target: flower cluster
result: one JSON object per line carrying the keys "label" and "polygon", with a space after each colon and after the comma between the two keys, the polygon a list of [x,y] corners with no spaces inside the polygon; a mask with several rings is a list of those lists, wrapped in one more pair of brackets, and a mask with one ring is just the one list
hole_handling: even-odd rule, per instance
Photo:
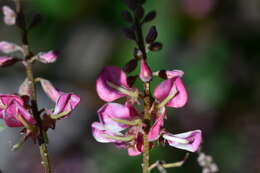
{"label": "flower cluster", "polygon": [[[100,98],[108,103],[102,106],[98,111],[99,122],[95,122],[92,124],[93,136],[98,142],[107,143],[115,143],[118,148],[127,148],[130,156],[140,155],[143,151],[143,137],[146,124],[144,122],[144,115],[142,111],[138,111],[137,106],[139,106],[139,100],[143,98],[140,91],[136,88],[130,87],[127,81],[127,74],[118,67],[110,66],[105,68],[99,75],[96,82],[96,86],[97,92]],[[153,94],[154,98],[150,111],[151,117],[151,126],[148,133],[148,139],[150,143],[150,147],[153,147],[153,142],[158,141],[161,143],[167,143],[171,146],[193,152],[197,151],[201,143],[201,130],[196,130],[178,134],[172,134],[164,129],[164,120],[166,119],[167,115],[166,107],[179,108],[183,107],[186,103],[188,98],[186,89],[182,81],[183,72],[179,70],[167,71],[162,71],[153,73],[147,63],[143,60],[141,60],[141,67],[139,77],[142,81],[146,82],[151,80],[153,76],[157,76],[163,73],[167,78],[156,87]],[[125,104],[112,103],[112,102],[125,96]]]}
{"label": "flower cluster", "polygon": [[[75,108],[79,104],[80,100],[79,96],[72,93],[68,93],[62,92],[56,89],[48,80],[41,78],[36,78],[34,82],[36,83],[40,83],[44,91],[55,104],[54,109],[49,109],[45,108],[40,111],[37,110],[39,115],[34,115],[32,101],[31,102],[33,94],[32,87],[32,81],[26,78],[19,88],[18,92],[15,94],[0,94],[0,119],[2,119],[8,127],[23,127],[24,137],[25,139],[31,137],[35,140],[39,136],[41,128],[46,131],[50,128],[54,128],[57,119],[68,117]],[[28,48],[25,48],[16,44],[5,41],[0,41],[0,51],[8,56],[0,56],[0,67],[5,67],[10,66],[18,62],[22,64],[26,67],[36,61],[43,63],[52,63],[56,61],[58,57],[57,53],[53,51],[45,52],[41,52],[35,55],[32,53],[30,53],[32,56],[28,58]],[[16,21],[17,14],[8,6],[3,7],[4,18],[4,22],[8,25],[14,25]],[[15,52],[19,52],[22,57],[15,57],[11,55]],[[36,118],[40,117],[41,122]]]}

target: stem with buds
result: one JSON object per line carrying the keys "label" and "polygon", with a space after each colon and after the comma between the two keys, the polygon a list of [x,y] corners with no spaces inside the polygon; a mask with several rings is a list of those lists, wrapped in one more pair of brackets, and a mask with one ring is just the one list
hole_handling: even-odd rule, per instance
{"label": "stem with buds", "polygon": [[[37,100],[37,94],[35,84],[35,80],[33,72],[33,65],[31,60],[33,56],[33,55],[29,48],[28,39],[28,31],[26,27],[25,26],[23,27],[17,24],[17,25],[21,30],[22,39],[24,51],[23,50],[25,59],[24,63],[26,71],[26,75],[29,82],[29,87],[31,91],[32,94],[30,100],[31,98],[31,108],[33,115],[37,122],[37,125],[39,129],[38,143],[41,156],[41,164],[43,165],[45,173],[51,173],[50,161],[49,161],[47,144],[48,142],[47,135],[45,131],[43,130],[42,125],[42,120],[40,116],[40,113],[38,109]],[[16,11],[18,16],[18,20],[22,20],[18,23],[25,23],[24,16],[21,6],[21,0],[16,0]]]}

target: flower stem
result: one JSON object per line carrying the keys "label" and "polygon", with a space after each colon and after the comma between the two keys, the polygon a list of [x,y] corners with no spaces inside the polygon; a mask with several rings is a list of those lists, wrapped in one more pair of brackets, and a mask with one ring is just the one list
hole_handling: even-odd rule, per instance
{"label": "flower stem", "polygon": [[[150,159],[150,144],[148,140],[148,135],[150,127],[150,120],[151,118],[150,109],[152,106],[152,97],[150,91],[150,84],[151,83],[147,82],[145,83],[144,84],[144,122],[145,126],[144,129],[143,142],[144,146],[143,157],[143,173],[149,173]],[[143,56],[142,57],[143,59],[147,59],[147,56],[145,48],[144,39],[142,30],[142,26],[139,19],[136,17],[135,16],[136,33],[137,39],[136,41],[140,50],[141,50]]]}
{"label": "flower stem", "polygon": [[26,71],[26,75],[29,82],[29,87],[31,91],[32,94],[30,98],[31,100],[31,107],[32,113],[34,117],[36,120],[37,124],[36,124],[39,129],[39,135],[37,139],[38,141],[41,158],[41,165],[42,163],[44,169],[44,173],[51,173],[51,169],[48,154],[48,150],[47,145],[48,141],[46,132],[43,130],[42,126],[42,122],[38,108],[37,101],[37,94],[35,84],[35,79],[33,74],[33,70],[32,63],[30,60],[33,56],[33,55],[30,50],[28,42],[28,34],[27,29],[23,26],[26,26],[25,23],[24,15],[21,6],[21,0],[17,0],[15,1],[16,7],[16,11],[19,16],[20,16],[19,20],[22,20],[18,22],[20,23],[24,23],[24,25],[16,25],[21,29],[21,33],[24,51],[25,63],[24,63]]}

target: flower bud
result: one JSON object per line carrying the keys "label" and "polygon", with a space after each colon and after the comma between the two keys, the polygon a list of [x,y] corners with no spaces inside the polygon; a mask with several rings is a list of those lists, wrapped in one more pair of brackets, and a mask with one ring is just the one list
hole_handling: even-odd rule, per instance
{"label": "flower bud", "polygon": [[58,57],[56,52],[52,51],[48,51],[50,52],[40,52],[37,56],[37,60],[41,62],[46,64],[55,62],[56,61]]}
{"label": "flower bud", "polygon": [[30,81],[26,78],[22,84],[21,84],[19,88],[18,93],[20,96],[30,96],[28,97],[32,96],[32,91],[30,89],[29,82]]}
{"label": "flower bud", "polygon": [[19,50],[22,51],[22,48],[15,44],[9,42],[3,41],[1,41],[0,44],[0,51],[7,54],[15,52]]}
{"label": "flower bud", "polygon": [[141,69],[139,75],[140,79],[144,82],[149,82],[152,78],[152,72],[146,61],[143,59],[141,61]]}
{"label": "flower bud", "polygon": [[4,67],[9,66],[14,64],[19,60],[16,58],[14,58],[6,56],[2,56],[1,58],[0,56],[0,67]]}
{"label": "flower bud", "polygon": [[4,20],[5,24],[10,25],[14,25],[16,21],[16,14],[11,8],[7,6],[3,6],[2,10],[4,15]]}

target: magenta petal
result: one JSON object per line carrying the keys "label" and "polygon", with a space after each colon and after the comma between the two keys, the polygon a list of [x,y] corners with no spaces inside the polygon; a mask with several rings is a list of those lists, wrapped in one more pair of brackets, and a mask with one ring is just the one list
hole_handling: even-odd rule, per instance
{"label": "magenta petal", "polygon": [[16,95],[0,94],[0,118],[4,118],[3,117],[5,110],[10,103],[14,100],[19,103],[19,104],[24,105],[24,102],[21,97],[20,97]]}
{"label": "magenta petal", "polygon": [[141,69],[139,75],[140,79],[144,82],[149,82],[152,78],[152,72],[146,61],[142,59],[141,62]]}
{"label": "magenta petal", "polygon": [[113,119],[132,120],[133,118],[131,115],[130,109],[126,106],[116,103],[107,103],[98,110],[98,113],[100,121],[103,123],[106,128],[107,129],[113,132],[119,132],[129,127],[128,125],[122,124],[113,120]]}
{"label": "magenta petal", "polygon": [[184,106],[187,102],[188,98],[187,92],[181,78],[177,77],[178,78],[172,78],[164,81],[159,84],[156,88],[154,92],[154,95],[157,100],[162,101],[174,90],[177,89],[177,93],[176,94],[166,105],[167,106],[175,108],[179,108]]}
{"label": "magenta petal", "polygon": [[[163,135],[164,138],[166,139],[170,146],[174,146],[173,147],[185,150],[192,152],[196,152],[199,148],[201,144],[202,140],[202,135],[201,130],[196,130],[187,132],[183,133],[177,134],[172,134],[168,133]],[[186,141],[188,142],[185,142]]]}
{"label": "magenta petal", "polygon": [[3,6],[2,10],[4,15],[4,20],[5,24],[10,25],[14,25],[16,21],[16,14],[11,8],[7,6]]}
{"label": "magenta petal", "polygon": [[76,107],[79,103],[80,101],[80,97],[76,96],[78,95],[72,94],[62,94],[57,101],[56,104],[53,114],[56,115],[54,114],[59,114],[65,112],[69,113],[65,116],[64,117],[68,116]]}
{"label": "magenta petal", "polygon": [[54,102],[58,102],[57,101],[62,94],[65,94],[61,92],[53,86],[53,84],[49,81],[41,78],[40,81],[42,87],[44,91],[50,99],[54,101]]}
{"label": "magenta petal", "polygon": [[58,57],[57,53],[54,51],[51,51],[47,52],[40,52],[37,56],[37,60],[41,62],[46,64],[48,63],[52,63],[56,61]]}
{"label": "magenta petal", "polygon": [[16,58],[14,58],[6,56],[1,56],[0,59],[0,67],[4,67],[9,66],[14,64],[19,60]]}
{"label": "magenta petal", "polygon": [[149,133],[148,134],[148,139],[149,141],[153,141],[157,140],[160,136],[161,129],[164,125],[164,119],[166,115],[165,111],[165,107],[163,107],[162,110],[160,110],[159,114],[154,124],[153,125],[150,129]]}
{"label": "magenta petal", "polygon": [[18,115],[22,116],[27,122],[28,124],[32,125],[36,123],[35,119],[33,117],[28,111],[28,110],[23,107],[20,103],[15,100],[13,100],[7,107],[7,108],[4,112],[4,114],[3,119],[4,119],[7,126],[12,127],[22,127],[23,125],[17,118]]}
{"label": "magenta petal", "polygon": [[116,85],[127,89],[129,88],[127,82],[127,77],[126,75],[120,68],[112,66],[110,66],[105,68],[104,68],[102,72],[99,75],[96,82],[96,88],[98,95],[101,99],[105,101],[110,102],[122,97],[126,96],[126,95],[121,93],[115,89],[110,87],[108,84],[108,82],[110,82]]}

